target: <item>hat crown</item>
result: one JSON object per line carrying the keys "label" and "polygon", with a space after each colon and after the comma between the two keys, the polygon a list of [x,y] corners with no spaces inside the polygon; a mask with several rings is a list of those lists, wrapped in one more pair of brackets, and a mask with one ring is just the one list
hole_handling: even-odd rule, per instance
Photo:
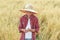
{"label": "hat crown", "polygon": [[33,8],[32,4],[29,4],[25,5],[24,9],[33,9]]}
{"label": "hat crown", "polygon": [[25,12],[29,11],[28,12],[38,13],[32,8],[34,7],[30,4],[26,4],[28,5],[25,5],[23,9],[20,10],[20,11]]}

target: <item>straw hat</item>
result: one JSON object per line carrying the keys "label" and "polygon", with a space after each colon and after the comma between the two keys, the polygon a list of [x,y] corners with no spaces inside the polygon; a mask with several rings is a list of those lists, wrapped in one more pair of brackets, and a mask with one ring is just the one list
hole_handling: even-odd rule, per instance
{"label": "straw hat", "polygon": [[26,4],[24,8],[19,11],[23,12],[27,12],[38,13],[34,10],[33,9],[33,8],[31,4],[27,4],[27,6]]}

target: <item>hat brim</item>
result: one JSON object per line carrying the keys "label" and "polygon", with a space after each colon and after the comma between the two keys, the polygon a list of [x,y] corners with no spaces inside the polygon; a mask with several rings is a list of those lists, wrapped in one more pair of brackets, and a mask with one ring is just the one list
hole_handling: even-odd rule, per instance
{"label": "hat brim", "polygon": [[29,9],[21,9],[20,11],[24,13],[27,12],[31,12],[35,14],[38,13],[36,11]]}

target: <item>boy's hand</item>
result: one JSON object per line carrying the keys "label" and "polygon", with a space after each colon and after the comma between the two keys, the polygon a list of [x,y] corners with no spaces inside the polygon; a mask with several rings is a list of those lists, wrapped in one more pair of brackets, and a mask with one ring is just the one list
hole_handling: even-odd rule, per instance
{"label": "boy's hand", "polygon": [[35,29],[28,29],[30,30],[28,31],[35,32]]}
{"label": "boy's hand", "polygon": [[24,29],[20,29],[24,32],[26,32],[26,30]]}
{"label": "boy's hand", "polygon": [[20,29],[24,32],[26,32],[24,33],[31,31],[28,29],[29,30],[24,29]]}

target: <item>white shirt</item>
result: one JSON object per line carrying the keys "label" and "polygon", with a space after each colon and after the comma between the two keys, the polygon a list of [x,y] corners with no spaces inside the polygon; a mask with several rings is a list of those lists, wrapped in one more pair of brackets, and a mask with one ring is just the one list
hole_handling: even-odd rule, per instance
{"label": "white shirt", "polygon": [[[28,39],[32,38],[32,32],[28,32],[26,33],[25,34],[25,38],[29,38]],[[26,30],[31,29],[30,20],[31,19],[28,19],[28,23],[26,27]]]}

